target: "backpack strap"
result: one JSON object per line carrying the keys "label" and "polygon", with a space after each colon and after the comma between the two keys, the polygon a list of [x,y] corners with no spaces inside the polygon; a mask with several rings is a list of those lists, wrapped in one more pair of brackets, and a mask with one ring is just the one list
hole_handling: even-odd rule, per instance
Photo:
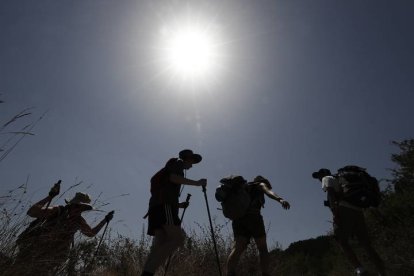
{"label": "backpack strap", "polygon": [[[265,200],[264,194],[259,188],[259,186],[261,182],[249,182],[247,186],[247,191],[249,194],[251,198],[251,201],[250,206],[253,207],[257,207],[264,208]],[[256,204],[259,206],[254,206],[254,204]]]}

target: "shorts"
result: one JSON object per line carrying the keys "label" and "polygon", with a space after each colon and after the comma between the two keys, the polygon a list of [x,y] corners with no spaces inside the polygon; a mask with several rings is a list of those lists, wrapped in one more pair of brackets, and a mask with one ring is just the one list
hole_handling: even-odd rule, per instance
{"label": "shorts", "polygon": [[239,236],[242,236],[248,239],[252,238],[251,237],[255,238],[259,238],[265,236],[266,234],[263,218],[261,214],[247,214],[247,215],[239,219],[235,220],[233,220],[232,225],[234,236],[235,238]]}
{"label": "shorts", "polygon": [[180,209],[169,204],[160,204],[162,205],[151,206],[148,212],[148,227],[147,234],[153,236],[155,235],[155,229],[161,229],[163,225],[180,225],[180,220],[178,216],[178,210]]}
{"label": "shorts", "polygon": [[339,206],[337,212],[334,222],[334,235],[337,240],[346,240],[355,235],[359,240],[368,240],[368,233],[366,225],[363,211],[361,211],[341,206]]}

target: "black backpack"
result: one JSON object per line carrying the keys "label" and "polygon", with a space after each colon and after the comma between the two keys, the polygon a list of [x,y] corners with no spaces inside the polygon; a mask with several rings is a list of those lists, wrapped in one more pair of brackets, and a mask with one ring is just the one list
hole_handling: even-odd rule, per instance
{"label": "black backpack", "polygon": [[354,165],[350,165],[339,169],[336,176],[339,181],[341,185],[342,190],[342,194],[341,199],[355,206],[362,208],[374,207],[378,207],[381,201],[381,194],[378,181],[375,177],[373,177],[367,173],[366,169]]}
{"label": "black backpack", "polygon": [[166,170],[167,169],[163,168],[162,169],[158,171],[155,175],[153,175],[150,181],[151,185],[150,191],[152,196],[160,202],[163,202],[165,194],[165,184],[168,176],[167,175]]}
{"label": "black backpack", "polygon": [[221,185],[216,189],[215,197],[221,204],[223,213],[225,217],[234,220],[243,217],[246,213],[250,205],[251,200],[249,195],[246,190],[246,186],[247,181],[241,176],[237,176],[231,175],[220,180]]}
{"label": "black backpack", "polygon": [[63,220],[65,220],[68,216],[68,208],[64,206],[59,206],[60,210],[59,210],[58,214],[55,215],[46,219],[38,218],[31,222],[27,228],[20,233],[16,240],[16,244],[21,248],[29,245],[34,242],[42,236],[40,235],[47,233],[60,226]]}

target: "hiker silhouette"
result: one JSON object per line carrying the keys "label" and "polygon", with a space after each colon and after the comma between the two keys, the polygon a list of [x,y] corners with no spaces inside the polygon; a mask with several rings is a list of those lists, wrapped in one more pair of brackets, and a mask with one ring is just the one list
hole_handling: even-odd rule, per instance
{"label": "hiker silhouette", "polygon": [[173,158],[169,159],[165,166],[151,178],[151,197],[149,201],[149,205],[148,212],[144,218],[148,218],[148,235],[154,236],[150,252],[144,266],[143,276],[150,275],[154,275],[157,270],[178,247],[182,246],[185,236],[185,231],[180,227],[181,222],[178,215],[180,208],[186,208],[189,204],[184,202],[179,203],[180,189],[182,185],[201,186],[205,187],[207,183],[206,179],[192,180],[185,177],[185,171],[191,168],[194,164],[198,164],[202,159],[201,155],[192,152],[192,150],[186,149],[179,152],[179,158]]}
{"label": "hiker silhouette", "polygon": [[94,210],[90,204],[91,200],[88,194],[78,192],[71,200],[65,199],[66,205],[53,206],[49,206],[53,198],[60,193],[60,179],[50,190],[48,196],[39,201],[30,207],[26,214],[36,219],[18,236],[16,243],[19,249],[19,251],[12,267],[10,275],[45,275],[54,274],[62,265],[66,260],[74,238],[75,233],[79,231],[83,234],[89,237],[94,237],[102,228],[107,223],[113,218],[113,212],[108,213],[102,221],[92,229],[81,215],[84,211]]}
{"label": "hiker silhouette", "polygon": [[270,275],[269,268],[269,256],[266,238],[266,233],[263,218],[261,214],[261,209],[264,208],[265,199],[264,195],[280,203],[282,207],[286,210],[290,208],[290,204],[282,198],[272,191],[272,187],[269,180],[259,175],[255,177],[253,181],[242,186],[246,191],[250,198],[250,201],[244,215],[232,220],[232,227],[234,235],[234,245],[231,252],[228,257],[226,267],[227,265],[227,275],[230,276],[236,275],[236,267],[241,255],[246,249],[251,238],[253,238],[257,246],[259,252],[262,275]]}
{"label": "hiker silhouette", "polygon": [[[365,184],[363,179],[359,179],[359,175],[372,179],[376,180],[368,175],[363,168],[355,166],[347,166],[338,170],[338,174],[333,175],[329,169],[324,168],[312,173],[312,177],[319,180],[322,184],[323,191],[327,193],[327,199],[323,204],[331,209],[333,220],[334,235],[336,240],[342,249],[344,253],[355,269],[356,275],[366,275],[366,272],[349,243],[349,239],[353,236],[357,238],[360,244],[365,250],[377,269],[381,276],[386,276],[384,263],[378,254],[372,246],[369,236],[364,215],[364,210],[363,205],[357,206],[358,204],[352,195],[352,200],[348,200],[346,196],[344,187],[353,186],[353,194],[358,195],[359,191],[358,187]],[[344,174],[348,169],[356,171],[352,172],[352,179],[356,181],[354,184],[345,179]]]}

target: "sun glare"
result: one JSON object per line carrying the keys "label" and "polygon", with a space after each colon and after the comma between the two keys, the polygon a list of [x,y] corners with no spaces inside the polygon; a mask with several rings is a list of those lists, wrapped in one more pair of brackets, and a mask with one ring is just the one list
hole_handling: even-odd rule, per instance
{"label": "sun glare", "polygon": [[173,35],[169,49],[168,57],[170,64],[173,68],[176,71],[180,74],[185,75],[193,74],[198,75],[208,72],[212,65],[210,62],[212,58],[213,51],[212,50],[212,43],[207,36],[207,35],[197,30],[190,30],[183,30]]}
{"label": "sun glare", "polygon": [[220,60],[220,54],[217,39],[217,35],[207,28],[196,24],[187,24],[184,26],[164,27],[161,33],[163,39],[162,44],[164,66],[171,73],[174,78],[178,78],[182,80],[197,81],[205,81],[218,71]]}

